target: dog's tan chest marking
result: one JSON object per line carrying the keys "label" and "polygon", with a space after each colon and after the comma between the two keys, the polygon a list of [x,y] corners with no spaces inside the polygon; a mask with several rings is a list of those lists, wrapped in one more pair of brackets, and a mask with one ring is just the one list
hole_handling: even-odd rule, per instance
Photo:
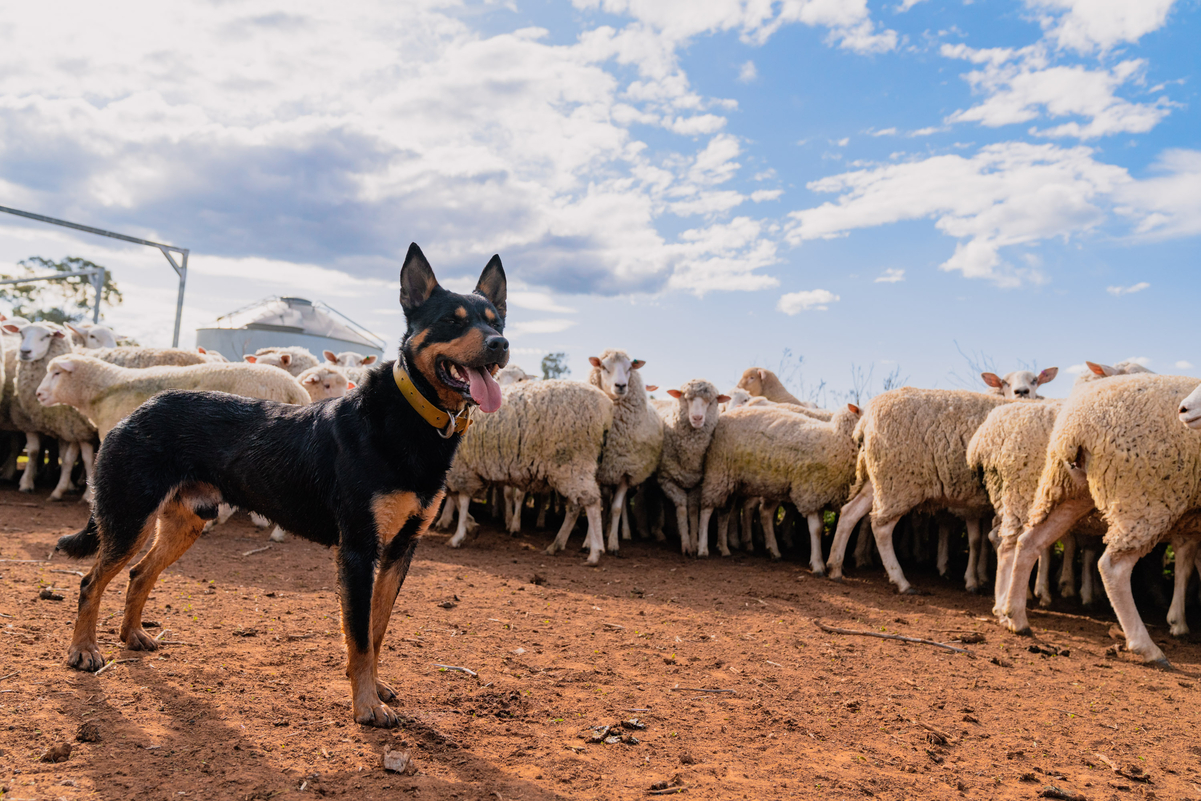
{"label": "dog's tan chest marking", "polygon": [[399,491],[377,496],[373,502],[372,509],[378,535],[382,545],[387,545],[412,517],[425,518],[418,535],[423,534],[438,507],[442,494],[437,495],[428,506],[423,507],[415,493],[407,491]]}

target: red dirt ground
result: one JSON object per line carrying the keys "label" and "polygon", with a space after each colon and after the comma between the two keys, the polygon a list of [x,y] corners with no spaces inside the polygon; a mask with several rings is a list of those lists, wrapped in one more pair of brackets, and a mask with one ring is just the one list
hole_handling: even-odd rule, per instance
{"label": "red dirt ground", "polygon": [[[461,551],[449,550],[440,534],[423,542],[400,598],[382,659],[383,675],[402,695],[403,727],[392,732],[362,728],[351,721],[331,551],[297,540],[244,556],[267,541],[240,515],[204,538],[161,578],[145,612],[173,642],[154,654],[124,652],[115,640],[123,586],[106,593],[100,632],[105,652],[124,660],[96,677],[63,666],[78,590],[80,564],[47,555],[57,537],[84,524],[86,508],[0,490],[0,677],[0,786],[3,799],[298,799],[328,797],[431,799],[609,799],[645,797],[654,783],[675,781],[693,799],[858,798],[1036,799],[1050,786],[1090,799],[1201,799],[1197,734],[1201,649],[1152,628],[1178,670],[1162,672],[1107,654],[1110,620],[1035,612],[1036,641],[1011,636],[988,621],[990,603],[927,574],[914,577],[927,595],[898,598],[878,571],[838,584],[812,577],[801,564],[744,557],[690,561],[664,547],[637,542],[591,569],[574,552],[549,558],[541,550],[551,536],[533,531],[515,539],[486,528]],[[975,658],[922,645],[824,633],[813,622],[947,640],[962,632],[981,632],[986,642],[964,646]],[[636,744],[586,743],[586,729],[634,717],[647,724]],[[410,776],[386,772],[379,766],[384,748],[409,751],[419,771]],[[75,745],[67,762],[40,763],[41,754],[62,741]],[[1069,656],[1044,656],[1027,651],[1033,643],[1070,648]],[[100,742],[74,742],[84,722],[99,724]],[[66,600],[39,600],[44,587],[57,588]],[[469,667],[478,677],[438,669],[437,664]],[[723,689],[731,693],[688,692],[674,688]]]}

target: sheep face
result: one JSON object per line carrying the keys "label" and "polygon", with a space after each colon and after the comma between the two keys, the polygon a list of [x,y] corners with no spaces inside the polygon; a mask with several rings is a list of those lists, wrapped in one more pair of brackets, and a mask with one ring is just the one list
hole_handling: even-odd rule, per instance
{"label": "sheep face", "polygon": [[498,384],[503,388],[526,381],[534,380],[535,376],[527,373],[517,365],[510,364],[498,372],[496,378]]}
{"label": "sheep face", "polygon": [[1179,418],[1183,424],[1192,429],[1197,430],[1201,430],[1201,386],[1197,386],[1199,387],[1189,394],[1181,403],[1179,410]]}
{"label": "sheep face", "polygon": [[750,396],[760,396],[764,394],[763,382],[767,372],[761,368],[752,367],[746,370],[735,387],[745,390]]}
{"label": "sheep face", "polygon": [[106,326],[97,325],[89,328],[86,333],[83,346],[86,349],[113,348],[118,346],[118,338],[114,331]]}
{"label": "sheep face", "polygon": [[328,363],[335,364],[341,367],[365,367],[375,363],[377,359],[376,355],[365,356],[355,352],[348,351],[337,354],[327,350],[322,353]]}
{"label": "sheep face", "polygon": [[50,348],[53,340],[66,338],[67,334],[61,329],[50,324],[39,323],[19,326],[9,324],[3,325],[3,330],[9,333],[19,333],[22,337],[19,352],[20,361],[32,362],[43,358]]}
{"label": "sheep face", "polygon": [[325,365],[308,369],[300,374],[297,379],[309,395],[311,401],[315,401],[330,398],[342,397],[347,392],[351,385],[346,375],[332,365]]}
{"label": "sheep face", "polygon": [[751,395],[747,390],[740,387],[736,387],[727,393],[730,400],[725,404],[724,411],[727,411],[747,405],[751,399]]}
{"label": "sheep face", "polygon": [[1037,374],[1031,371],[1013,371],[1002,378],[991,372],[982,373],[982,378],[986,384],[999,394],[1007,398],[1017,398],[1021,399],[1040,398],[1037,391],[1039,386],[1049,382],[1057,376],[1058,368],[1046,368]]}
{"label": "sheep face", "polygon": [[628,393],[631,373],[645,364],[643,360],[632,359],[623,351],[606,351],[601,357],[590,357],[589,360],[593,367],[599,370],[600,382],[600,387],[612,400],[623,397]]}
{"label": "sheep face", "polygon": [[35,393],[37,400],[44,406],[52,406],[57,404],[69,402],[67,387],[71,374],[75,371],[76,365],[70,358],[59,357],[52,360],[47,367],[47,371]]}
{"label": "sheep face", "polygon": [[726,395],[719,394],[715,386],[708,381],[693,379],[678,389],[667,390],[668,394],[677,400],[681,413],[694,429],[702,429],[710,422],[715,423],[719,412],[719,404],[728,402],[730,398]]}

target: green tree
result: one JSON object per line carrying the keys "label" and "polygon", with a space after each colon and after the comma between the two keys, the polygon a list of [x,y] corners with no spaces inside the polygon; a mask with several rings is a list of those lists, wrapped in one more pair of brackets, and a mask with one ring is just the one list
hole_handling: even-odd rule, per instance
{"label": "green tree", "polygon": [[[46,321],[60,324],[79,321],[90,315],[95,300],[92,285],[87,276],[72,276],[67,278],[26,284],[0,285],[0,300],[10,303],[12,316],[24,317],[32,321]],[[21,260],[17,265],[22,269],[16,275],[0,274],[0,279],[21,278],[58,272],[70,272],[101,267],[91,261],[76,257],[69,257],[57,262],[38,256]],[[102,293],[102,302],[111,306],[122,303],[123,296],[112,277],[112,272],[106,270]]]}
{"label": "green tree", "polygon": [[570,369],[566,363],[567,354],[565,352],[549,353],[542,359],[541,368],[544,379],[556,379],[570,374]]}

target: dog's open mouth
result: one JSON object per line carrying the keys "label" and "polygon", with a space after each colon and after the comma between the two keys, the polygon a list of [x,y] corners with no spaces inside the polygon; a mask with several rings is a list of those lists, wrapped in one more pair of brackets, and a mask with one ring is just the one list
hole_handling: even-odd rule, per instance
{"label": "dog's open mouth", "polygon": [[501,389],[493,376],[500,368],[499,364],[472,366],[463,365],[442,357],[437,364],[436,370],[439,380],[446,386],[459,392],[476,403],[482,411],[489,413],[497,411],[502,406],[502,396]]}

